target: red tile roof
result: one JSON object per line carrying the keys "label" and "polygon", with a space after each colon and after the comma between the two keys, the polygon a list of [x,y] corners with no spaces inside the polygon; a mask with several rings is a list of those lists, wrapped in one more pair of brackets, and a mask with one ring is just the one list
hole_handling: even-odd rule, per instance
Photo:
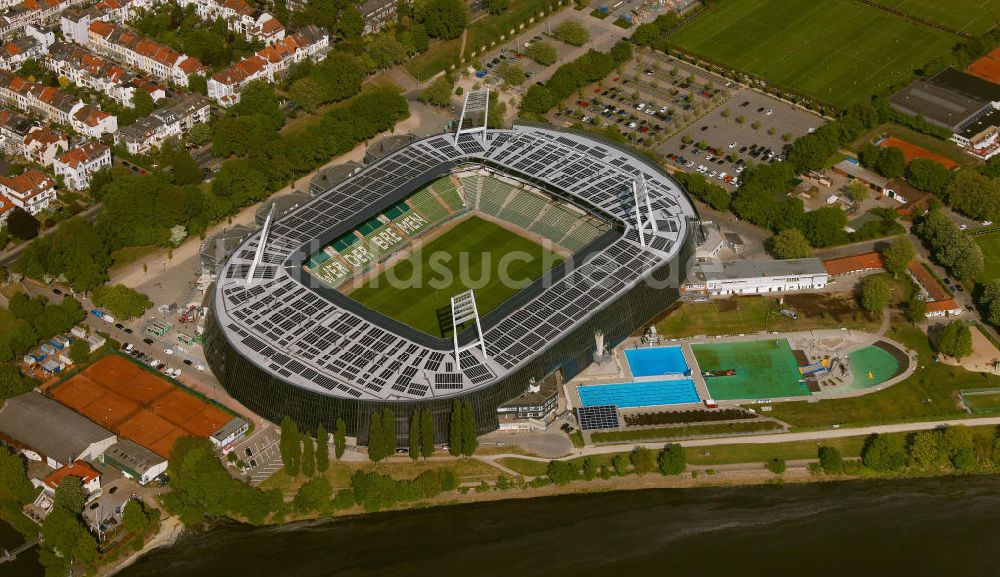
{"label": "red tile roof", "polygon": [[96,478],[100,477],[99,472],[85,462],[77,461],[67,465],[63,466],[47,476],[44,480],[45,484],[54,490],[58,487],[63,478],[69,476],[79,477],[85,484]]}
{"label": "red tile roof", "polygon": [[55,186],[55,182],[45,174],[35,169],[30,169],[19,175],[11,177],[0,176],[0,183],[16,193],[23,199],[28,199],[49,189]]}
{"label": "red tile roof", "polygon": [[926,303],[926,313],[960,311],[961,307],[954,299],[949,298],[947,299],[931,301]]}
{"label": "red tile roof", "polygon": [[829,275],[834,276],[843,274],[856,273],[871,270],[880,269],[884,267],[883,259],[877,251],[839,258],[836,258],[823,261],[823,265]]}
{"label": "red tile roof", "polygon": [[104,155],[109,148],[101,143],[90,141],[81,146],[71,149],[58,158],[58,162],[74,168],[78,167],[81,163],[85,163],[91,161]]}
{"label": "red tile roof", "polygon": [[928,294],[931,301],[939,301],[949,299],[950,295],[941,285],[937,280],[925,267],[920,261],[914,259],[909,264],[909,270],[912,275]]}

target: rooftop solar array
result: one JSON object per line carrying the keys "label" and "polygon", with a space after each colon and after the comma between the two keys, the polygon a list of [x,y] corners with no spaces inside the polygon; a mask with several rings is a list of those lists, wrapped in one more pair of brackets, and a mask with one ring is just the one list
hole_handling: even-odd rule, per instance
{"label": "rooftop solar array", "polygon": [[616,405],[599,405],[588,407],[580,407],[576,409],[579,428],[582,430],[595,430],[616,429],[620,428],[620,423],[618,409]]}
{"label": "rooftop solar array", "polygon": [[[484,141],[470,136],[433,135],[396,151],[273,222],[252,281],[247,279],[261,235],[251,235],[226,263],[216,285],[214,315],[235,350],[283,380],[316,392],[356,399],[419,399],[450,396],[494,382],[527,362],[595,312],[637,284],[676,253],[688,233],[688,219],[695,217],[694,209],[677,184],[650,165],[621,150],[585,136],[531,126],[517,126],[511,130],[489,130]],[[526,176],[557,190],[582,207],[620,221],[624,233],[536,295],[483,327],[488,356],[475,349],[466,350],[456,364],[450,340],[440,340],[440,347],[426,344],[437,339],[419,339],[359,305],[348,308],[317,292],[296,275],[305,259],[320,248],[320,238],[330,241],[396,204],[404,195],[451,165],[483,162],[498,170]],[[641,247],[634,226],[634,200],[630,183],[638,173],[644,173],[659,231]]]}

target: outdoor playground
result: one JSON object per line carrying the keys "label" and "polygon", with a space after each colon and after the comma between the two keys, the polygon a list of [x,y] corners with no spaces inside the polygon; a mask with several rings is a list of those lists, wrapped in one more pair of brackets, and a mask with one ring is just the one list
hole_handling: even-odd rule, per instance
{"label": "outdoor playground", "polygon": [[47,392],[57,401],[121,436],[130,439],[164,457],[168,457],[177,438],[189,435],[206,438],[231,420],[231,415],[180,387],[117,354],[108,354],[83,371],[52,386]]}

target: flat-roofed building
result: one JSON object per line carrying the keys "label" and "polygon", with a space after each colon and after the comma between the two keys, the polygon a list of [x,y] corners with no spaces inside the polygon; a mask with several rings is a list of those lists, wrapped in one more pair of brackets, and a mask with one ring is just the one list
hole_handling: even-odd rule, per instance
{"label": "flat-roofed building", "polygon": [[45,461],[49,467],[56,469],[78,460],[96,460],[117,441],[116,435],[59,403],[36,392],[30,392],[6,400],[0,411],[0,441],[24,453],[29,459]]}
{"label": "flat-roofed building", "polygon": [[984,79],[953,68],[949,68],[930,78],[917,79],[898,91],[890,97],[889,103],[892,108],[905,114],[921,117],[929,123],[956,133],[996,108],[1000,108],[1000,86]]}
{"label": "flat-roofed building", "polygon": [[816,290],[824,288],[829,281],[829,275],[819,258],[805,258],[803,259],[769,260],[747,260],[722,263],[704,263],[697,267],[682,289],[688,293],[699,293],[711,296],[719,296],[791,292],[803,290]]}
{"label": "flat-roofed building", "polygon": [[245,434],[249,429],[249,423],[245,420],[239,417],[235,417],[226,424],[210,435],[209,440],[216,448],[222,448],[234,442]]}
{"label": "flat-roofed building", "polygon": [[101,457],[101,462],[119,469],[124,475],[144,485],[150,482],[166,471],[169,463],[166,459],[146,448],[128,439],[121,439],[105,451]]}

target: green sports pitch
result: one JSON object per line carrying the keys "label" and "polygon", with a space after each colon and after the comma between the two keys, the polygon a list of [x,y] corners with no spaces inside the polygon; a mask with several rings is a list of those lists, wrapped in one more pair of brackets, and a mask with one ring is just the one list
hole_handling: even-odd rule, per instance
{"label": "green sports pitch", "polygon": [[784,88],[792,90],[837,107],[843,108],[876,92],[882,87],[909,80],[915,70],[936,57],[943,55],[963,39],[956,35],[923,25],[852,0],[728,0],[716,4],[671,36],[671,42],[680,48],[725,66],[748,73]]}
{"label": "green sports pitch", "polygon": [[973,35],[981,34],[993,27],[1000,18],[1000,0],[878,0],[879,5],[896,10],[919,19],[937,23],[957,31]]}
{"label": "green sports pitch", "polygon": [[[450,336],[450,297],[470,288],[474,289],[478,311],[481,317],[562,261],[559,256],[536,243],[493,223],[477,217],[471,217],[462,221],[364,285],[350,292],[349,296],[360,303],[421,331],[437,337]],[[506,277],[516,283],[506,283],[500,269],[506,270]],[[399,280],[390,283],[390,277]]]}
{"label": "green sports pitch", "polygon": [[997,231],[973,236],[973,239],[980,248],[983,255],[984,264],[982,272],[975,280],[981,283],[1000,278],[1000,231]]}

